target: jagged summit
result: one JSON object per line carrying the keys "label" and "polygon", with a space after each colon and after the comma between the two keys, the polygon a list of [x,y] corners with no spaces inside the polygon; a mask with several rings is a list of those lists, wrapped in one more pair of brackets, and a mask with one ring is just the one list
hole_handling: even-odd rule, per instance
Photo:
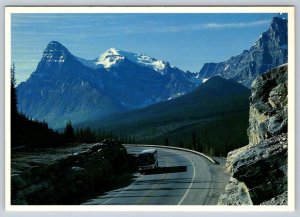
{"label": "jagged summit", "polygon": [[67,57],[67,56],[71,55],[67,48],[57,41],[51,41],[47,46],[43,53],[43,55],[42,60],[43,60],[49,63],[50,62],[64,63]]}
{"label": "jagged summit", "polygon": [[66,49],[60,42],[56,41],[52,41],[48,43],[47,48],[48,49]]}
{"label": "jagged summit", "polygon": [[278,35],[281,34],[287,33],[287,26],[288,20],[286,18],[279,16],[281,17],[275,16],[277,17],[273,17],[269,31],[270,29],[270,31],[274,31],[274,33]]}
{"label": "jagged summit", "polygon": [[274,17],[280,18],[286,20],[288,19],[288,14],[286,13],[278,13],[277,16]]}

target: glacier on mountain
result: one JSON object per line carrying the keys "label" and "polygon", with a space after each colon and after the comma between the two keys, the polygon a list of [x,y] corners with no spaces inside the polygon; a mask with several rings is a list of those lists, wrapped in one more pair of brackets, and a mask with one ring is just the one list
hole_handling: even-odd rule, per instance
{"label": "glacier on mountain", "polygon": [[163,71],[168,63],[164,61],[155,59],[144,54],[138,54],[121,50],[117,48],[111,48],[102,54],[97,58],[93,60],[86,60],[81,58],[77,58],[82,64],[93,69],[102,68],[104,68],[108,70],[112,67],[116,67],[121,62],[125,59],[126,59],[132,62],[141,66],[148,67],[154,70],[163,74]]}

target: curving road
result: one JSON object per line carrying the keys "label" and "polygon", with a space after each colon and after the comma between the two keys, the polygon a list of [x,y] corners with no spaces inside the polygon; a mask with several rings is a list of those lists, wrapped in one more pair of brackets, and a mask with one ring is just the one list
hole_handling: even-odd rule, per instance
{"label": "curving road", "polygon": [[[228,175],[224,173],[224,160],[220,158],[216,159],[221,163],[218,165],[212,163],[203,157],[196,154],[183,151],[161,148],[157,148],[158,152],[158,157],[159,169],[149,174],[142,175],[138,173],[134,174],[135,177],[133,182],[128,186],[108,192],[104,195],[89,200],[84,203],[86,205],[216,205],[220,194],[224,189],[229,179]],[[137,154],[147,147],[135,146],[126,146],[128,153]]]}

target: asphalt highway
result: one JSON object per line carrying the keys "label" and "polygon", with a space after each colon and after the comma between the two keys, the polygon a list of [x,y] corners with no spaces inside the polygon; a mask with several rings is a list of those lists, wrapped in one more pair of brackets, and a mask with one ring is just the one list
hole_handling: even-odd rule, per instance
{"label": "asphalt highway", "polygon": [[[224,189],[230,177],[224,173],[224,160],[220,158],[218,160],[221,164],[214,164],[205,158],[196,154],[188,152],[163,148],[157,148],[158,152],[158,160],[159,168],[146,174],[135,173],[133,181],[130,185],[108,192],[103,195],[88,200],[82,205],[216,205],[220,194]],[[126,146],[128,153],[137,154],[148,147],[132,146]]]}

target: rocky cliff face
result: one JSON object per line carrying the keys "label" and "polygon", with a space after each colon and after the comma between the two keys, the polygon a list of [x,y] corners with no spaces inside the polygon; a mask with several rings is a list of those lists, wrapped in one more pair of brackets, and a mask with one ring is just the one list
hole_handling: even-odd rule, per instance
{"label": "rocky cliff face", "polygon": [[271,137],[279,135],[282,133],[287,132],[287,114],[288,110],[287,95],[287,65],[285,65],[280,67],[276,68],[265,74],[259,77],[253,82],[252,87],[252,93],[250,105],[250,117],[249,121],[250,125],[248,135],[249,133],[249,144],[257,144],[263,140]]}
{"label": "rocky cliff face", "polygon": [[11,175],[11,204],[18,205],[34,204],[39,205],[46,204],[50,205],[53,204],[57,205],[62,204],[78,204],[86,196],[90,195],[91,192],[98,193],[112,186],[119,176],[117,176],[127,171],[129,162],[126,150],[121,144],[114,140],[105,140],[101,143],[95,144],[84,144],[76,147],[72,147],[61,149],[47,149],[42,151],[30,152],[23,152],[13,153],[11,166],[12,170]]}
{"label": "rocky cliff face", "polygon": [[250,98],[250,114],[249,121],[250,125],[248,130],[249,140],[249,145],[228,153],[227,162],[226,166],[232,177],[224,192],[219,199],[219,204],[234,205],[245,204],[283,205],[287,204],[287,155],[288,151],[287,128],[288,117],[287,86],[288,65],[283,65],[269,71],[256,79],[252,85],[252,94]]}

